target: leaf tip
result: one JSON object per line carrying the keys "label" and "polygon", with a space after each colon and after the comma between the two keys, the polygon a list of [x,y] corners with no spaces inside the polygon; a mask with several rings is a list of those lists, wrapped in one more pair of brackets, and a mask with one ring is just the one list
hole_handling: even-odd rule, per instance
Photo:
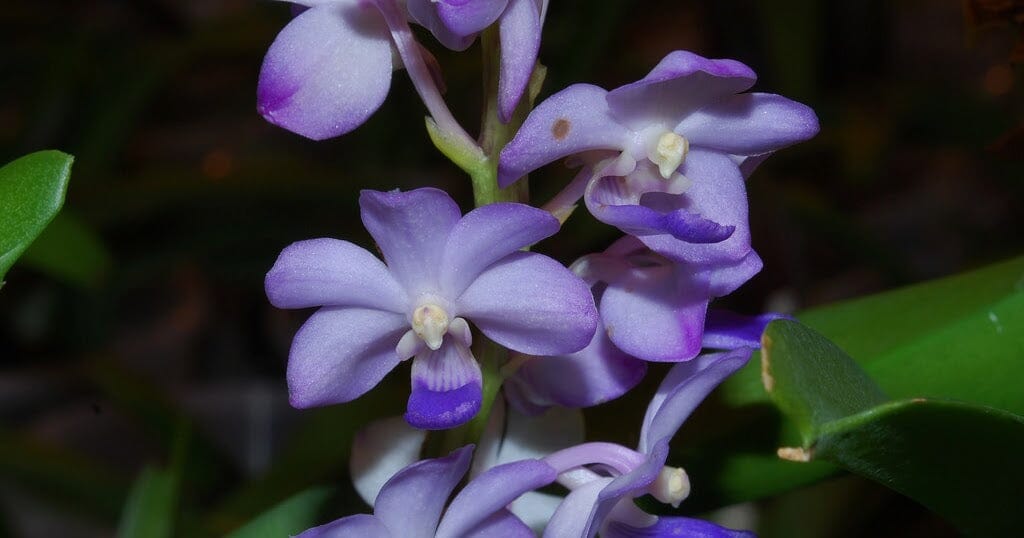
{"label": "leaf tip", "polygon": [[799,447],[781,447],[777,449],[777,456],[783,460],[802,463],[810,462],[813,458],[813,449],[806,449]]}

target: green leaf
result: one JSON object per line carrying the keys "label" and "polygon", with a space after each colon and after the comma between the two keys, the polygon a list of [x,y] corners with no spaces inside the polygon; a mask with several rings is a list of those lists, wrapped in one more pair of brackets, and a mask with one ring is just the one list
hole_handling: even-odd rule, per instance
{"label": "green leaf", "polygon": [[0,168],[0,281],[12,265],[55,216],[63,204],[73,157],[58,151],[37,152],[20,158]]}
{"label": "green leaf", "polygon": [[1024,418],[1008,412],[962,402],[916,398],[887,402],[881,391],[850,357],[818,333],[789,320],[772,322],[763,336],[762,377],[766,390],[785,415],[795,423],[803,440],[801,447],[779,449],[779,456],[795,461],[820,460],[830,462],[877,481],[912,498],[945,517],[967,535],[1005,536],[1014,534],[1024,522],[1018,510],[1024,497]]}
{"label": "green leaf", "polygon": [[84,223],[67,212],[62,212],[55,217],[42,233],[23,254],[22,265],[34,268],[68,284],[85,288],[95,288],[110,264],[109,253],[95,232]]}
{"label": "green leaf", "polygon": [[[801,324],[786,320],[779,320],[771,323],[762,336],[761,377],[765,388],[777,405],[796,425],[806,441],[816,434],[818,424],[841,418],[885,402],[887,398],[862,369],[831,342]],[[814,392],[805,392],[803,387],[814,386]],[[791,360],[799,356],[803,360]]]}
{"label": "green leaf", "polygon": [[174,515],[176,509],[179,484],[177,478],[172,471],[146,467],[135,483],[128,498],[118,529],[118,538],[166,538],[172,535]]}
{"label": "green leaf", "polygon": [[172,535],[178,511],[181,485],[181,478],[191,435],[190,429],[184,421],[180,421],[175,435],[170,467],[163,469],[149,467],[145,468],[134,484],[123,509],[118,529],[118,538],[168,538]]}
{"label": "green leaf", "polygon": [[[969,272],[815,309],[797,315],[802,322],[821,333],[852,356],[884,393],[897,400],[919,397],[955,399],[1024,415],[1024,393],[1018,380],[1024,379],[1024,361],[1019,360],[1024,349],[1024,256]],[[688,443],[680,443],[674,458],[686,463],[695,483],[703,483],[683,505],[691,513],[776,494],[841,472],[824,462],[800,465],[776,459],[776,447],[802,442],[795,424],[779,414],[762,385],[760,364],[756,354],[749,365],[725,382],[690,422],[708,414],[710,428],[688,430]]]}
{"label": "green leaf", "polygon": [[277,505],[227,536],[227,538],[255,538],[292,536],[317,524],[317,517],[323,506],[332,493],[329,488],[320,487],[310,489],[296,495]]}

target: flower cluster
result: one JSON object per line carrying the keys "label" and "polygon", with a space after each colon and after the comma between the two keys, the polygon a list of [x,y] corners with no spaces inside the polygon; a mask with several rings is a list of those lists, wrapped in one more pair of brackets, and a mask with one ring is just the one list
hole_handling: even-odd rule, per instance
{"label": "flower cluster", "polygon": [[[687,51],[671,52],[642,79],[610,91],[580,83],[556,92],[531,110],[526,88],[535,72],[547,0],[304,0],[269,49],[259,78],[258,110],[269,121],[313,140],[335,137],[358,127],[385,101],[394,68],[405,68],[429,113],[432,140],[450,157],[449,140],[475,164],[451,157],[472,175],[479,206],[464,214],[449,195],[432,187],[405,191],[362,191],[359,201],[362,220],[383,259],[348,241],[326,238],[301,241],[286,247],[265,278],[269,301],[279,308],[318,308],[294,335],[286,376],[292,405],[302,408],[348,402],[368,392],[401,363],[411,358],[411,389],[404,417],[376,423],[355,444],[352,469],[356,488],[373,507],[373,515],[355,515],[309,530],[301,536],[532,536],[535,531],[551,537],[748,536],[701,520],[654,516],[640,510],[632,500],[646,494],[675,507],[690,493],[686,472],[667,464],[676,430],[711,390],[745,364],[771,314],[750,318],[710,308],[711,301],[733,292],[759,272],[763,263],[752,247],[745,182],[756,167],[775,151],[814,136],[819,126],[811,108],[778,95],[748,92],[757,79],[751,68],[734,60],[708,59]],[[481,132],[480,144],[457,123],[443,101],[441,68],[409,26],[421,25],[443,46],[460,52],[482,36],[496,44],[493,120],[515,135],[495,144],[495,132]],[[607,403],[639,385],[651,362],[676,362],[649,405],[636,449],[606,442],[584,443],[578,408]],[[583,256],[568,267],[529,248],[557,232],[581,201],[592,216],[626,234],[603,251]],[[540,207],[494,197],[541,166],[563,159],[579,171],[552,200]],[[463,446],[449,453],[422,453],[428,429],[445,441],[426,446]],[[556,484],[565,496],[535,491]],[[479,427],[452,430],[471,421]]]}

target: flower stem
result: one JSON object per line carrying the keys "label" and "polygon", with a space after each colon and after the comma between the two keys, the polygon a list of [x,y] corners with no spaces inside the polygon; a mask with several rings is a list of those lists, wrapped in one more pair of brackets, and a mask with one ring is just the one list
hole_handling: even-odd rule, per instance
{"label": "flower stem", "polygon": [[502,123],[499,117],[498,88],[500,73],[500,43],[498,25],[492,25],[481,34],[482,56],[482,69],[484,89],[484,108],[481,121],[480,146],[487,157],[486,165],[470,172],[473,185],[475,205],[479,206],[497,202],[508,201],[525,203],[529,201],[528,181],[524,178],[506,189],[501,189],[497,182],[497,170],[501,150],[515,134],[530,111],[535,96],[544,78],[544,68],[539,65],[535,68],[528,90],[508,123]]}

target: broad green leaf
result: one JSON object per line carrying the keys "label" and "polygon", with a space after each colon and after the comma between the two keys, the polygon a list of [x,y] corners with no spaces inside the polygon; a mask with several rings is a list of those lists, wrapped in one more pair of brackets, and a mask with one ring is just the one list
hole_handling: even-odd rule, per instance
{"label": "broad green leaf", "polygon": [[[794,422],[806,441],[816,435],[817,424],[841,418],[885,402],[887,398],[868,376],[834,344],[803,325],[789,320],[777,320],[769,325],[762,337],[761,363],[761,376],[764,387],[783,413]],[[815,387],[813,392],[804,391],[803,387]],[[799,356],[804,360],[791,360]],[[778,362],[774,357],[782,357]]]}
{"label": "broad green leaf", "polygon": [[55,216],[63,204],[73,157],[58,151],[49,150],[37,152],[20,158],[0,168],[0,282],[18,258]]}
{"label": "broad green leaf", "polygon": [[[920,397],[957,399],[1024,415],[1024,392],[1018,384],[1024,373],[1024,271],[1024,256],[974,271],[807,311],[797,316],[802,322],[826,336],[856,360],[885,394],[897,399]],[[695,483],[703,483],[683,505],[690,513],[766,496],[811,483],[841,471],[823,462],[810,467],[776,459],[775,447],[800,443],[801,439],[795,424],[781,416],[762,386],[760,363],[756,354],[749,365],[725,382],[689,423],[709,414],[711,428],[684,429],[688,442],[679,444],[676,457],[687,467]]]}
{"label": "broad green leaf", "polygon": [[330,488],[313,488],[296,495],[277,505],[227,536],[227,538],[254,538],[294,536],[304,530],[316,526],[318,522],[317,517],[331,493]]}
{"label": "broad green leaf", "polygon": [[764,334],[761,362],[763,383],[770,396],[801,432],[802,446],[780,448],[779,456],[794,461],[824,460],[873,479],[912,498],[945,517],[969,536],[1008,536],[1018,531],[1024,520],[1019,511],[1024,494],[1024,418],[1004,411],[962,402],[916,398],[888,402],[877,387],[847,354],[816,332],[791,321],[773,321]]}
{"label": "broad green leaf", "polygon": [[23,254],[22,264],[34,268],[71,285],[88,288],[97,286],[110,263],[109,253],[95,232],[84,223],[65,211],[57,215],[37,239]]}

